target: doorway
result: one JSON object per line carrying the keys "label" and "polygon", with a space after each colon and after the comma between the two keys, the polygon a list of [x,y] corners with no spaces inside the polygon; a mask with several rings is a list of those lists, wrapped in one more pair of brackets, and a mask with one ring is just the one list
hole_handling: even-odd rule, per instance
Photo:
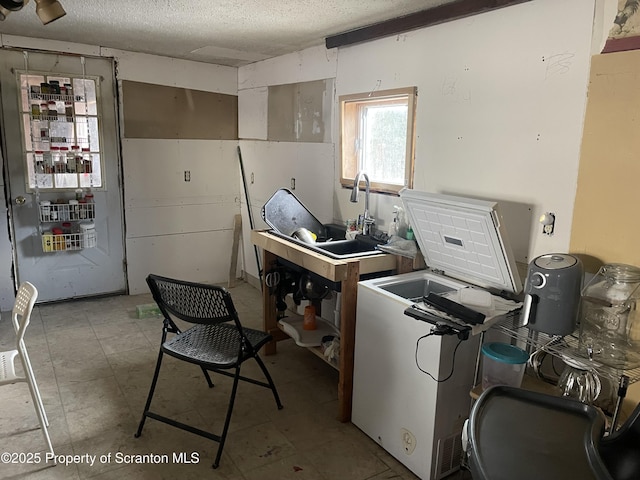
{"label": "doorway", "polygon": [[116,105],[114,64],[111,59],[84,57],[72,55],[7,50],[0,52],[0,82],[2,109],[2,140],[10,234],[13,248],[13,270],[16,286],[27,279],[39,289],[39,302],[45,302],[91,296],[127,292],[126,282],[122,198],[120,187],[120,161]]}

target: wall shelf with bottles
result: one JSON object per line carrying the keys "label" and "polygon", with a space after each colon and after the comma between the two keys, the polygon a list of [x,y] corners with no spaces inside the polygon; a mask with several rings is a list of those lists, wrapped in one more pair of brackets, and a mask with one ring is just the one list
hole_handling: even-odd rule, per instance
{"label": "wall shelf with bottles", "polygon": [[76,200],[76,201],[71,200],[69,203],[52,203],[48,201],[41,201],[39,206],[40,222],[46,222],[72,221],[93,220],[95,217],[95,204]]}
{"label": "wall shelf with bottles", "polygon": [[68,233],[68,234],[51,231],[44,232],[42,235],[42,247],[44,253],[63,251],[77,251],[89,248],[93,248],[97,246],[97,238],[95,234],[95,228],[92,232]]}
{"label": "wall shelf with bottles", "polygon": [[[101,153],[101,117],[99,109],[100,76],[86,76],[84,56],[80,58],[82,73],[78,75],[30,71],[28,53],[24,51],[25,69],[17,75],[21,95],[19,100],[26,173],[26,191],[35,194],[37,208],[38,234],[41,240],[43,252],[74,251],[97,247],[97,239],[94,221],[96,217],[93,189],[105,188],[102,177],[103,157]],[[71,192],[75,192],[75,197],[66,198]]]}
{"label": "wall shelf with bottles", "polygon": [[27,167],[29,173],[28,188],[43,191],[65,190],[79,188],[102,188],[102,156],[100,151],[99,113],[96,106],[99,79],[84,77],[56,77],[34,73],[20,75],[20,80],[23,90],[21,109],[23,119],[24,141]]}
{"label": "wall shelf with bottles", "polygon": [[53,202],[43,200],[39,202],[39,220],[43,230],[41,235],[43,252],[74,251],[97,247],[97,241],[94,221],[95,217],[95,205],[92,200],[92,193],[83,198],[79,195],[67,202],[60,200]]}

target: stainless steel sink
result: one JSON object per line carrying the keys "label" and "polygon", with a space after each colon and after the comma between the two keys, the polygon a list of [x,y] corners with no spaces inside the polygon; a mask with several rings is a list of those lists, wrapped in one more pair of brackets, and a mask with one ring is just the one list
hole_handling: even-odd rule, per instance
{"label": "stainless steel sink", "polygon": [[375,248],[380,242],[370,237],[358,235],[354,240],[334,240],[309,244],[275,231],[271,231],[272,234],[313,251],[335,259],[346,259],[362,257],[383,253]]}
{"label": "stainless steel sink", "polygon": [[319,243],[313,245],[314,248],[331,257],[340,259],[358,257],[382,253],[376,248],[377,244],[375,241],[366,238],[356,237],[356,239],[350,240],[342,240]]}

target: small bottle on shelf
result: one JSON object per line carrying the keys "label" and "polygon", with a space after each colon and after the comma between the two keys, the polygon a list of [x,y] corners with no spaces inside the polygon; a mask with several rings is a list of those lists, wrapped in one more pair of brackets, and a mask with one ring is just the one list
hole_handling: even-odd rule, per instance
{"label": "small bottle on shelf", "polygon": [[73,247],[77,248],[81,247],[81,232],[80,225],[78,222],[74,222],[71,226],[71,235],[72,243]]}
{"label": "small bottle on shelf", "polygon": [[45,222],[49,222],[51,219],[51,202],[46,200],[40,202],[40,213],[41,221]]}
{"label": "small bottle on shelf", "polygon": [[39,174],[45,173],[44,166],[44,152],[40,150],[38,150],[34,152],[35,160],[35,171],[38,175]]}
{"label": "small bottle on shelf", "polygon": [[65,246],[66,249],[71,249],[72,247],[72,224],[69,222],[63,222],[61,226],[62,226],[62,231],[64,236]]}
{"label": "small bottle on shelf", "polygon": [[86,215],[86,219],[91,219],[95,218],[95,214],[94,195],[89,187],[84,194],[83,202],[85,202]]}
{"label": "small bottle on shelf", "polygon": [[48,108],[48,117],[53,120],[57,120],[58,113],[55,101],[49,101],[47,106]]}
{"label": "small bottle on shelf", "polygon": [[44,126],[41,126],[40,129],[40,140],[43,142],[47,142],[47,144],[50,140],[49,135],[49,131],[48,127]]}
{"label": "small bottle on shelf", "polygon": [[72,222],[79,219],[79,204],[78,200],[72,199],[70,199],[68,203],[69,207],[69,218]]}
{"label": "small bottle on shelf", "polygon": [[57,173],[66,173],[68,172],[67,165],[68,156],[69,152],[68,151],[68,147],[60,147],[60,154],[59,159],[60,165],[60,171]]}
{"label": "small bottle on shelf", "polygon": [[[80,148],[78,145],[74,145],[71,147],[71,151],[73,154],[73,162],[75,166],[75,171],[78,173],[84,173],[84,170],[82,160],[82,156],[80,152]],[[77,198],[77,193],[76,195],[76,199],[79,200],[79,198]]]}
{"label": "small bottle on shelf", "polygon": [[50,150],[53,168],[54,173],[64,173],[60,171],[59,172],[60,164],[60,147],[56,146],[51,146]]}
{"label": "small bottle on shelf", "polygon": [[82,147],[83,167],[84,173],[92,173],[92,157],[90,152],[90,148],[85,147],[83,149]]}
{"label": "small bottle on shelf", "polygon": [[43,251],[46,252],[50,252],[54,250],[53,235],[51,231],[45,231],[42,235],[42,239]]}
{"label": "small bottle on shelf", "polygon": [[71,147],[71,151],[68,151],[66,155],[66,169],[68,173],[76,173],[76,165],[75,152],[73,151],[73,147]]}
{"label": "small bottle on shelf", "polygon": [[87,248],[96,247],[96,238],[95,225],[93,221],[88,222],[84,222],[80,224],[82,244],[82,247]]}
{"label": "small bottle on shelf", "polygon": [[51,152],[49,151],[43,151],[43,155],[44,173],[49,174],[53,173],[53,166]]}
{"label": "small bottle on shelf", "polygon": [[51,94],[56,95],[60,95],[60,85],[58,80],[50,80],[49,83],[51,91]]}
{"label": "small bottle on shelf", "polygon": [[65,236],[64,236],[62,228],[58,227],[54,227],[51,231],[53,235],[53,250],[65,250],[66,246]]}
{"label": "small bottle on shelf", "polygon": [[83,198],[78,201],[79,203],[79,218],[82,219],[86,219],[88,216],[88,207],[86,199]]}
{"label": "small bottle on shelf", "polygon": [[57,204],[51,202],[50,207],[50,221],[55,222],[59,220],[59,212]]}

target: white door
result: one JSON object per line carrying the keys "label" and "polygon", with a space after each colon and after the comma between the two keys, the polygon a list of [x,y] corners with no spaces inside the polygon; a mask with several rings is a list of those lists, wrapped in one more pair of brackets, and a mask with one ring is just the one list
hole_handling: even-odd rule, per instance
{"label": "white door", "polygon": [[120,168],[116,113],[114,66],[110,59],[16,51],[0,51],[0,86],[1,90],[3,150],[8,176],[8,200],[16,282],[31,281],[39,290],[39,302],[51,301],[126,291],[122,202],[119,182]]}

